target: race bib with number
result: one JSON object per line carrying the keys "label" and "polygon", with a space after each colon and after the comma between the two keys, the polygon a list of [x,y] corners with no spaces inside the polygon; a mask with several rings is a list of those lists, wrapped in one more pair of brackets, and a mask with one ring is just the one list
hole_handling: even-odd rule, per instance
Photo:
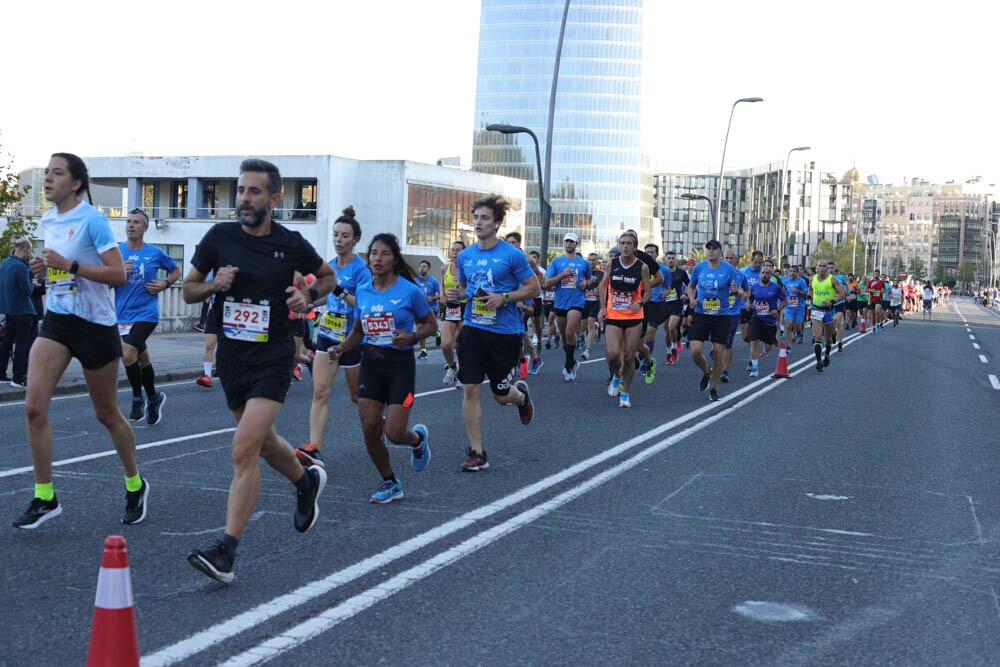
{"label": "race bib with number", "polygon": [[445,314],[444,319],[447,321],[462,321],[462,305],[447,305],[445,309]]}
{"label": "race bib with number", "polygon": [[270,305],[266,303],[239,303],[227,299],[223,305],[223,333],[226,338],[245,342],[266,343],[269,339],[268,331],[269,327]]}
{"label": "race bib with number", "polygon": [[819,309],[813,308],[811,311],[810,317],[811,321],[824,322],[826,314],[826,311]]}
{"label": "race bib with number", "polygon": [[626,311],[630,310],[633,302],[632,299],[632,294],[628,292],[612,291],[612,298],[611,309],[617,311]]}
{"label": "race bib with number", "polygon": [[543,300],[548,302],[554,301],[555,293],[554,289],[546,289],[543,293]]}
{"label": "race bib with number", "polygon": [[720,301],[717,297],[713,299],[702,299],[702,308],[704,313],[711,314],[717,314],[720,309]]}
{"label": "race bib with number", "polygon": [[368,343],[372,345],[381,346],[392,346],[392,332],[396,329],[393,312],[381,312],[379,313],[367,313],[362,318],[362,329]]}
{"label": "race bib with number", "polygon": [[766,315],[770,312],[769,303],[767,302],[755,302],[755,310],[758,315]]}
{"label": "race bib with number", "polygon": [[48,288],[49,294],[56,295],[70,294],[77,292],[77,279],[76,275],[64,270],[58,270],[48,266],[47,270]]}
{"label": "race bib with number", "polygon": [[127,336],[131,331],[133,327],[134,323],[125,323],[123,324],[118,324],[118,331],[120,336],[123,337]]}
{"label": "race bib with number", "polygon": [[347,315],[338,313],[326,312],[321,319],[318,328],[318,334],[323,337],[336,342],[343,342],[347,336]]}
{"label": "race bib with number", "polygon": [[484,301],[472,300],[472,311],[471,322],[477,324],[491,326],[496,324],[497,314],[497,310],[486,307]]}
{"label": "race bib with number", "polygon": [[792,296],[788,298],[787,306],[791,308],[798,307],[800,302],[798,296]]}
{"label": "race bib with number", "polygon": [[668,302],[675,301],[679,298],[677,294],[676,289],[672,288],[667,292],[665,293],[664,297],[664,301]]}
{"label": "race bib with number", "polygon": [[576,282],[577,278],[575,272],[562,279],[560,283],[560,287],[564,289],[576,289]]}

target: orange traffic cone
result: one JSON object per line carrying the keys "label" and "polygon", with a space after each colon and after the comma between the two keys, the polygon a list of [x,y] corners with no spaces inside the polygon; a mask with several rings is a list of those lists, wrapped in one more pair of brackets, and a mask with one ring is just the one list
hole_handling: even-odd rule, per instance
{"label": "orange traffic cone", "polygon": [[864,317],[861,317],[860,320],[860,328],[859,330],[861,334],[866,333],[866,322]]}
{"label": "orange traffic cone", "polygon": [[106,538],[98,581],[90,644],[86,665],[90,667],[102,666],[123,667],[128,666],[139,667],[139,654],[126,542],[122,536],[113,535]]}
{"label": "orange traffic cone", "polygon": [[773,378],[785,379],[790,378],[788,371],[787,352],[786,343],[781,341],[777,365]]}

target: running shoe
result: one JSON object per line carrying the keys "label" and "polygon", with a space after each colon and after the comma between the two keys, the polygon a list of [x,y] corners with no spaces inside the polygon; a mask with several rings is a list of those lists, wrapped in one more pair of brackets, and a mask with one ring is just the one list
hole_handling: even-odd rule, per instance
{"label": "running shoe", "polygon": [[296,381],[302,381],[303,378],[300,364],[295,364],[293,367],[293,376]]}
{"label": "running shoe", "polygon": [[519,366],[519,370],[518,374],[520,379],[526,379],[528,372],[528,367],[529,357],[523,356],[520,360]]}
{"label": "running shoe", "polygon": [[456,379],[456,375],[457,369],[454,367],[448,366],[444,376],[442,382],[446,385],[452,384]]}
{"label": "running shoe", "polygon": [[417,357],[418,360],[422,359],[426,359],[428,358],[428,354],[426,349],[421,349]]}
{"label": "running shoe", "polygon": [[461,470],[467,472],[474,472],[487,469],[489,466],[485,450],[481,452],[477,452],[470,447],[467,447],[467,460],[461,466]]}
{"label": "running shoe", "polygon": [[581,358],[584,360],[589,360],[591,355],[591,348],[587,347],[585,347],[583,352],[581,354]]}
{"label": "running shoe", "polygon": [[651,357],[646,373],[645,382],[648,385],[652,384],[655,379],[656,375],[656,363],[655,359]]}
{"label": "running shoe", "polygon": [[748,360],[747,363],[746,371],[749,372],[751,369],[752,371],[752,361]]}
{"label": "running shoe", "polygon": [[699,384],[699,391],[705,391],[708,387],[711,377],[711,373],[707,374],[704,374]]}
{"label": "running shoe", "polygon": [[296,457],[305,469],[314,465],[325,469],[325,463],[320,451],[315,445],[307,443],[301,446],[295,450]]}
{"label": "running shoe", "polygon": [[198,323],[192,326],[193,330],[200,333],[204,333],[205,331],[205,326],[200,323]]}
{"label": "running shoe", "polygon": [[817,361],[816,367],[818,372],[822,372],[824,368],[823,362],[821,361]]}
{"label": "running shoe", "polygon": [[141,421],[146,417],[145,402],[141,397],[136,398],[134,396],[132,400],[131,410],[128,418],[130,422],[137,422]]}
{"label": "running shoe", "polygon": [[822,363],[823,367],[828,367],[830,364],[830,358],[829,353],[828,353],[824,355]]}
{"label": "running shoe", "polygon": [[576,380],[576,375],[579,368],[581,364],[579,360],[575,360],[572,368],[567,371],[568,375],[566,379],[567,382],[572,382]]}
{"label": "running shoe", "polygon": [[538,374],[544,364],[543,360],[539,357],[535,357],[531,362],[529,369],[529,374],[533,375]]}
{"label": "running shoe", "polygon": [[754,378],[759,377],[759,372],[757,368],[755,368],[750,371],[749,376],[750,377]]}
{"label": "running shoe", "polygon": [[16,388],[26,388],[26,378],[15,378],[9,381],[10,386]]}
{"label": "running shoe", "polygon": [[613,376],[610,384],[608,390],[608,395],[611,397],[616,397],[620,392],[621,377]]}
{"label": "running shoe", "polygon": [[576,345],[576,349],[582,349],[586,347],[586,336],[583,334],[579,334],[577,338]]}
{"label": "running shoe", "polygon": [[166,397],[165,393],[161,391],[157,395],[156,399],[147,403],[147,425],[154,426],[158,424],[162,419],[162,410],[165,403]]}
{"label": "running shoe", "polygon": [[195,550],[189,553],[187,560],[192,567],[213,579],[226,584],[231,583],[234,579],[233,560],[219,540],[214,547],[204,550]]}
{"label": "running shoe", "polygon": [[728,371],[727,369],[722,372],[720,379],[721,383],[729,383],[730,381]]}
{"label": "running shoe", "polygon": [[146,518],[148,493],[149,487],[148,482],[143,478],[141,478],[141,486],[139,490],[132,492],[126,491],[126,507],[121,519],[122,524],[133,525],[141,522]]}
{"label": "running shoe", "polygon": [[545,340],[545,349],[551,349],[552,345],[551,338],[547,337]]}
{"label": "running shoe", "polygon": [[294,515],[294,525],[296,530],[301,533],[308,531],[315,523],[319,515],[318,498],[325,486],[327,478],[324,468],[314,465],[305,469],[304,474],[308,476],[312,482],[310,490],[305,492],[296,490],[296,509]]}
{"label": "running shoe", "polygon": [[678,358],[678,354],[681,348],[679,346],[678,348],[671,350],[670,355],[671,363],[676,362]]}
{"label": "running shoe", "polygon": [[530,423],[533,417],[533,403],[531,399],[529,388],[526,382],[519,380],[513,386],[526,397],[524,404],[517,407],[520,419],[522,424],[526,425]]}
{"label": "running shoe", "polygon": [[411,448],[411,467],[416,472],[421,472],[426,468],[431,459],[431,451],[429,447],[429,433],[427,427],[422,424],[417,424],[412,428],[420,437],[420,443],[416,446]]}
{"label": "running shoe", "polygon": [[213,385],[211,377],[208,375],[204,375],[196,379],[196,384],[200,386],[208,388],[212,388]]}
{"label": "running shoe", "polygon": [[381,504],[385,504],[404,498],[401,482],[397,480],[384,480],[378,487],[376,492],[370,498],[370,503]]}
{"label": "running shoe", "polygon": [[839,343],[838,344],[838,352],[843,352],[843,343],[841,342]]}
{"label": "running shoe", "polygon": [[713,388],[713,389],[710,390],[709,395],[709,400],[715,402],[720,400],[717,390]]}
{"label": "running shoe", "polygon": [[648,365],[644,358],[639,362],[638,372],[644,376],[646,375],[648,369]]}
{"label": "running shoe", "polygon": [[619,408],[631,408],[630,397],[628,392],[620,392],[619,397]]}
{"label": "running shoe", "polygon": [[32,500],[27,509],[18,519],[13,522],[13,527],[24,529],[35,529],[45,522],[60,515],[62,511],[57,499],[54,495],[51,500],[46,501],[36,497]]}

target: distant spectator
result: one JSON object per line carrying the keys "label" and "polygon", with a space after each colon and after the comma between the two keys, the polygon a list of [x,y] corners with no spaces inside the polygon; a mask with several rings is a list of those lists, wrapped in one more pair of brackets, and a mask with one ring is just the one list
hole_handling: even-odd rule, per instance
{"label": "distant spectator", "polygon": [[[31,299],[33,285],[28,262],[32,256],[31,243],[27,238],[19,237],[12,241],[13,252],[0,266],[0,311],[6,316],[6,330],[0,349],[0,369],[3,373],[3,379],[9,381],[13,387],[26,387],[26,382],[29,350],[33,339],[32,329],[36,327],[37,320],[36,311]],[[6,378],[6,367],[13,351],[12,378]]]}

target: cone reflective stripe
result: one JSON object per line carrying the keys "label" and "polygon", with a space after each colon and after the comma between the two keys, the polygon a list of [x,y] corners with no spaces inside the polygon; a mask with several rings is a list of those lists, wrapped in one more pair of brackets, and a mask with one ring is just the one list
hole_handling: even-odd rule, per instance
{"label": "cone reflective stripe", "polygon": [[866,322],[864,317],[860,317],[860,333],[866,333]]}
{"label": "cone reflective stripe", "polygon": [[787,350],[785,342],[781,341],[780,346],[778,360],[776,370],[772,377],[777,378],[782,378],[786,379],[790,377],[788,370],[787,354]]}
{"label": "cone reflective stripe", "polygon": [[120,535],[106,537],[98,581],[91,637],[86,666],[138,666],[140,661],[133,605],[133,599],[125,540]]}

